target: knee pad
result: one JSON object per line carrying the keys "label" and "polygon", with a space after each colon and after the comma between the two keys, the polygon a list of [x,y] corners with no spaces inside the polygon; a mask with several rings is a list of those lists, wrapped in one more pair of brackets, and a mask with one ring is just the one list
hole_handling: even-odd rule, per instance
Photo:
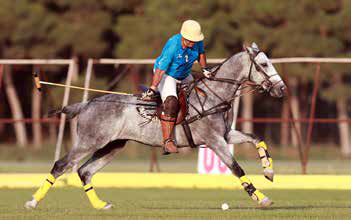
{"label": "knee pad", "polygon": [[176,118],[179,110],[179,103],[177,97],[173,96],[168,96],[164,102],[164,111],[165,115],[170,115],[168,116]]}

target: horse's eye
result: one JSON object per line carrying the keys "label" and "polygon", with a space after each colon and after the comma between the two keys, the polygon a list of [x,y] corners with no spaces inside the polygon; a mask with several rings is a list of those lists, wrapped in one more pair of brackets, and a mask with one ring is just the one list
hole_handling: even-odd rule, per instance
{"label": "horse's eye", "polygon": [[261,66],[266,68],[267,66],[268,68],[268,64],[266,63],[262,63]]}

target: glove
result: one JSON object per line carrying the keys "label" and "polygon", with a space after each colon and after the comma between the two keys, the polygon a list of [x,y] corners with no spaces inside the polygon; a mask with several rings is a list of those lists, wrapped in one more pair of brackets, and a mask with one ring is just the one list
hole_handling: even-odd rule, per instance
{"label": "glove", "polygon": [[207,78],[211,78],[212,77],[212,73],[210,69],[211,68],[206,67],[202,69],[202,71],[205,77]]}
{"label": "glove", "polygon": [[142,92],[142,96],[141,99],[146,101],[150,100],[154,100],[157,95],[157,92],[154,90],[150,88],[147,89],[149,90],[146,90],[143,94]]}

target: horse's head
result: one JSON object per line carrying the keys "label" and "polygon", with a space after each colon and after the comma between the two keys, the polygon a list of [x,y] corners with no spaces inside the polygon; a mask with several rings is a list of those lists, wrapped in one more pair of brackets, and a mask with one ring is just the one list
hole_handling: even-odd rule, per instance
{"label": "horse's head", "polygon": [[251,47],[244,47],[249,56],[250,62],[249,73],[248,71],[247,79],[253,83],[259,86],[261,90],[269,92],[271,96],[276,97],[282,97],[286,90],[286,86],[269,59],[264,52],[260,51],[256,43],[252,43]]}

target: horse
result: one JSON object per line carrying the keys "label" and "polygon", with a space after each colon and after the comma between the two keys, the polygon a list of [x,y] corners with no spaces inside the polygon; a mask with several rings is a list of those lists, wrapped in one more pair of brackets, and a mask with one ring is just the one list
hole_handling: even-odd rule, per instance
{"label": "horse", "polygon": [[[188,95],[189,110],[187,118],[195,118],[189,125],[193,142],[197,145],[205,145],[215,153],[240,181],[244,189],[253,200],[257,201],[258,205],[265,207],[272,205],[272,201],[254,186],[228,149],[230,144],[250,143],[256,147],[261,160],[264,176],[272,182],[274,174],[272,160],[268,152],[268,148],[265,142],[254,135],[231,129],[230,123],[225,116],[228,109],[214,111],[216,106],[228,105],[237,95],[239,90],[248,82],[256,88],[269,93],[273,97],[281,97],[285,95],[286,86],[269,59],[264,52],[260,51],[256,44],[252,42],[252,46],[245,46],[244,50],[231,56],[219,65],[214,66],[210,69],[216,74],[211,78],[204,77],[194,81],[193,86]],[[112,160],[116,154],[122,150],[128,140],[139,142],[154,147],[163,147],[160,120],[151,120],[147,123],[137,110],[135,104],[150,106],[150,102],[146,103],[134,95],[124,95],[108,94],[87,101],[66,106],[56,113],[66,113],[68,120],[77,117],[77,140],[69,152],[59,160],[55,162],[50,173],[44,183],[33,195],[31,200],[25,202],[25,208],[30,209],[36,208],[52,186],[55,180],[86,157],[92,155],[78,170],[78,174],[82,182],[85,191],[92,206],[97,209],[102,210],[111,209],[113,205],[102,200],[98,197],[91,183],[91,179],[95,174]],[[178,124],[174,130],[175,139],[178,147],[188,147],[189,143],[184,130]],[[199,89],[207,95],[203,96],[198,94]]]}

